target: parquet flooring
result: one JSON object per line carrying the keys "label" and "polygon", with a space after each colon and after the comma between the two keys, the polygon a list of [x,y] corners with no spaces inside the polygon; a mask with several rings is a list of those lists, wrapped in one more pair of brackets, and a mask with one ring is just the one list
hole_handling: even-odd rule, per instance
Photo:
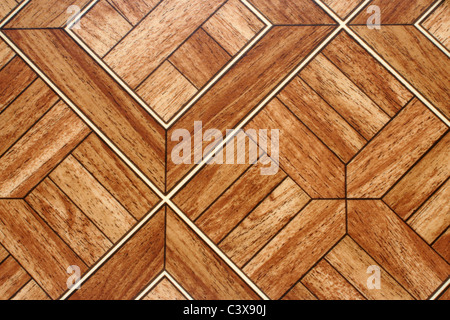
{"label": "parquet flooring", "polygon": [[[77,300],[189,300],[253,300],[266,299],[299,300],[449,300],[450,286],[450,75],[450,8],[447,0],[78,0],[3,0],[0,7],[0,300],[31,300],[66,299]],[[366,25],[374,5],[380,8],[381,24],[374,28]]]}

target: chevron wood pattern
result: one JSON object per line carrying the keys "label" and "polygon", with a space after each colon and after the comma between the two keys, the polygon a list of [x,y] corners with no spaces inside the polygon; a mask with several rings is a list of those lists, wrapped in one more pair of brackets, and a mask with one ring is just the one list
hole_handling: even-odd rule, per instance
{"label": "chevron wood pattern", "polygon": [[[450,90],[450,17],[449,2],[440,0],[100,0],[4,0],[0,5],[0,300],[190,300],[404,300],[449,299],[450,285]],[[367,27],[371,5],[380,7],[381,23],[377,29]]]}

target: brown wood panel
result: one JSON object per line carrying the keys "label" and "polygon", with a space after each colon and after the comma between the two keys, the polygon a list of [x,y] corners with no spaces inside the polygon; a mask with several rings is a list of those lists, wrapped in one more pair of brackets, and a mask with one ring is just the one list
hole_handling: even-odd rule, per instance
{"label": "brown wood panel", "polygon": [[35,73],[30,69],[22,59],[16,56],[0,71],[0,111],[4,110],[8,105],[10,103],[28,86],[36,77]]}
{"label": "brown wood panel", "polygon": [[66,272],[69,266],[75,265],[79,267],[82,273],[86,272],[87,267],[75,254],[26,203],[20,200],[2,200],[0,203],[0,241],[7,249],[27,271],[34,280],[54,299],[58,298],[63,292],[67,290],[67,281],[71,275]]}
{"label": "brown wood panel", "polygon": [[187,300],[185,296],[165,277],[141,300]]}
{"label": "brown wood panel", "polygon": [[61,161],[66,157],[69,152],[89,133],[89,129],[63,102],[59,102],[0,159],[0,179],[2,183],[0,187],[0,197],[7,197],[18,198],[23,197]]}
{"label": "brown wood panel", "polygon": [[300,300],[317,300],[317,298],[300,282],[298,282],[283,298],[283,300],[295,300],[293,301]]}
{"label": "brown wood panel", "polygon": [[334,11],[341,19],[345,19],[355,8],[363,2],[363,0],[348,0],[344,1],[340,0],[323,0],[322,2],[324,3]]}
{"label": "brown wood panel", "polygon": [[159,200],[158,196],[128,167],[121,161],[107,145],[103,143],[97,135],[92,134],[81,144],[77,148],[72,154],[121,204],[137,219],[141,219]]}
{"label": "brown wood panel", "polygon": [[171,210],[167,208],[166,262],[166,269],[187,292],[195,299],[222,300],[248,300],[258,299],[258,297],[246,283],[214,252]]}
{"label": "brown wood panel", "polygon": [[365,300],[361,293],[357,290],[325,260],[323,258],[314,268],[305,275],[301,281],[305,286],[321,300]]}
{"label": "brown wood panel", "polygon": [[11,255],[5,261],[0,264],[0,300],[7,300],[11,298],[16,292],[30,280],[30,277],[27,273],[17,262]]}
{"label": "brown wood panel", "polygon": [[344,162],[346,163],[368,142],[340,115],[318,95],[299,77],[295,77],[291,82],[278,96],[281,101],[313,132]]}
{"label": "brown wood panel", "polygon": [[404,176],[384,198],[384,201],[398,214],[404,219],[409,218],[412,213],[427,199],[431,196],[436,189],[450,176],[450,133],[448,133]]}
{"label": "brown wood panel", "polygon": [[225,50],[220,47],[218,43],[207,34],[203,29],[199,29],[170,57],[170,60],[182,74],[192,81],[192,82],[197,88],[201,88],[229,61],[230,56]]}
{"label": "brown wood panel", "polygon": [[278,299],[293,285],[345,234],[345,202],[338,200],[317,200],[312,202],[304,209],[273,239],[242,269],[271,299]]}
{"label": "brown wood panel", "polygon": [[87,0],[34,0],[29,3],[6,25],[6,28],[59,28],[65,26],[68,21],[76,13],[67,11],[69,6],[73,5],[77,6],[81,9],[91,1]]}
{"label": "brown wood panel", "polygon": [[418,236],[393,212],[381,201],[366,200],[348,201],[348,234],[377,261],[382,262],[382,267],[416,298],[427,299],[450,275],[450,266]]}
{"label": "brown wood panel", "polygon": [[168,0],[163,2],[158,6],[105,57],[105,61],[112,67],[119,76],[123,79],[134,89],[153,71],[185,40],[217,9],[223,4],[224,0]]}
{"label": "brown wood panel", "polygon": [[132,228],[136,221],[110,193],[101,185],[95,179],[73,156],[68,156],[50,175],[51,180],[95,223],[100,230],[102,230],[109,239],[114,242],[118,241],[126,232]]}
{"label": "brown wood panel", "polygon": [[88,266],[93,265],[113,244],[100,231],[75,205],[50,179],[46,178],[43,182],[34,189],[25,199],[27,202],[42,218],[73,250]]}
{"label": "brown wood panel", "polygon": [[419,100],[415,99],[405,107],[393,121],[387,125],[383,131],[365,147],[365,149],[352,160],[347,169],[348,173],[348,195],[352,198],[381,198],[407,170],[444,134],[447,129],[446,125],[438,118],[424,105]]}
{"label": "brown wood panel", "polygon": [[0,244],[0,263],[4,261],[9,255],[9,254],[4,247]]}
{"label": "brown wood panel", "polygon": [[165,133],[163,128],[143,109],[99,66],[62,30],[4,30],[7,34],[44,72],[94,123],[98,128],[104,132],[131,161],[162,190],[164,188]]}
{"label": "brown wood panel", "polygon": [[157,70],[148,77],[136,91],[166,123],[198,92],[194,85],[189,82],[170,62],[165,61]]}
{"label": "brown wood panel", "polygon": [[[353,26],[354,30],[376,51],[393,67],[434,105],[449,118],[450,116],[450,92],[448,88],[450,81],[450,67],[449,58],[422,34],[418,29],[413,26],[384,26],[379,30],[370,30],[365,26]],[[412,7],[409,1],[406,0],[408,7]]]}
{"label": "brown wood panel", "polygon": [[15,52],[12,50],[10,48],[3,40],[0,40],[0,68],[2,68],[15,56]]}
{"label": "brown wood panel", "polygon": [[450,239],[450,228],[448,228],[444,234],[440,237],[437,240],[433,245],[433,247],[441,256],[445,258],[448,263],[450,263],[450,245],[449,247]]}
{"label": "brown wood panel", "polygon": [[339,113],[366,139],[371,139],[391,118],[381,110],[375,102],[374,102],[339,69],[328,59],[323,54],[319,54],[316,58],[309,63],[307,67],[300,72],[300,77],[309,85],[326,101]]}
{"label": "brown wood panel", "polygon": [[0,20],[1,20],[7,16],[17,5],[17,1],[16,3],[15,0],[3,0],[0,4]]}
{"label": "brown wood panel", "polygon": [[38,119],[42,116],[58,101],[58,97],[51,90],[41,79],[38,79],[33,83],[19,96],[8,107],[0,116],[0,155],[4,153],[10,147],[38,121]]}
{"label": "brown wood panel", "polygon": [[354,40],[345,32],[341,32],[330,44],[326,46],[322,53],[332,62],[350,79],[360,88],[381,108],[392,118],[413,96],[400,82]]}
{"label": "brown wood panel", "polygon": [[[216,128],[225,133],[227,129],[231,129],[273,89],[316,45],[320,43],[327,34],[331,31],[333,27],[275,27],[231,70],[207,93],[168,131],[169,138],[177,128],[183,128],[194,133],[194,121],[202,121],[204,129]],[[167,185],[169,190],[193,165],[176,165],[169,160],[167,167]],[[168,150],[172,150],[177,143],[168,140]]]}
{"label": "brown wood panel", "polygon": [[109,0],[110,3],[129,21],[134,25],[135,25],[151,11],[160,1],[158,0],[135,0],[131,1],[127,0]]}
{"label": "brown wood panel", "polygon": [[30,280],[27,284],[14,295],[11,300],[21,300],[19,301],[26,300],[50,300],[50,299],[46,293],[39,286],[34,280]]}
{"label": "brown wood panel", "polygon": [[250,2],[270,20],[274,24],[290,24],[288,25],[299,24],[306,25],[311,24],[315,25],[320,24],[331,24],[336,23],[316,4],[310,0],[299,0],[295,1],[287,0],[250,0]]}
{"label": "brown wood panel", "polygon": [[[379,6],[381,10],[382,24],[413,24],[426,10],[433,2],[433,0],[373,0],[368,4]],[[373,13],[362,10],[360,14],[356,18],[352,20],[351,24],[366,24],[368,19]]]}
{"label": "brown wood panel", "polygon": [[[373,300],[410,300],[415,299],[394,279],[355,242],[351,238],[347,236],[335,247],[327,254],[326,259],[339,273],[361,293],[368,299]],[[367,281],[371,274],[366,272],[370,266],[376,266],[380,267],[381,275],[380,273],[381,289],[369,289],[367,285]]]}
{"label": "brown wood panel", "polygon": [[240,0],[229,0],[226,4],[203,25],[203,27],[229,54],[234,55],[244,47],[247,42],[251,39],[264,27],[264,23],[257,18]]}
{"label": "brown wood panel", "polygon": [[118,42],[125,36],[127,32],[131,30],[132,26],[105,0],[100,0],[80,21],[80,29],[73,28],[74,33],[78,35],[96,54],[102,57]]}
{"label": "brown wood panel", "polygon": [[435,10],[433,12],[421,25],[428,30],[436,39],[448,49],[450,48],[450,3],[447,1],[443,1],[441,5]]}
{"label": "brown wood panel", "polygon": [[128,300],[133,299],[163,270],[164,262],[164,234],[165,208],[162,208],[129,240],[102,266],[82,285],[80,290],[76,290],[74,294],[69,298],[72,300]]}
{"label": "brown wood panel", "polygon": [[[222,240],[220,247],[240,268],[244,265],[273,237],[307,204],[310,199],[303,190],[299,188],[292,179],[287,178],[274,190],[243,220],[239,222],[234,230]],[[227,223],[228,218],[224,221],[218,218],[218,223]],[[253,190],[261,190],[257,188]]]}
{"label": "brown wood panel", "polygon": [[311,198],[337,198],[344,197],[345,191],[345,168],[343,163],[303,124],[277,99],[273,99],[245,128],[258,130],[262,128],[270,130],[280,130],[279,154],[281,167]]}

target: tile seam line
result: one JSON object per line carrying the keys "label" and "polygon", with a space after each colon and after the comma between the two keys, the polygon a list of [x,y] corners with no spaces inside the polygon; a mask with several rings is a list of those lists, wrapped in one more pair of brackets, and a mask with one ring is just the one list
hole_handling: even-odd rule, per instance
{"label": "tile seam line", "polygon": [[187,300],[194,300],[190,295],[166,270],[162,270],[164,271],[148,285],[135,299],[136,300],[141,300],[152,291],[163,278],[167,278],[169,282],[177,288]]}

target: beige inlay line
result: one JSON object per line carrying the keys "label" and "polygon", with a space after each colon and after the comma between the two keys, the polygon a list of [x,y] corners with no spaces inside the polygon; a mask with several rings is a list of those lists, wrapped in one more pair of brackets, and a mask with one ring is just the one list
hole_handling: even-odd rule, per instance
{"label": "beige inlay line", "polygon": [[168,279],[171,283],[173,285],[179,290],[186,299],[190,300],[194,300],[190,295],[168,272],[164,270],[161,274],[150,283],[146,289],[141,292],[142,293],[138,295],[135,300],[141,300],[157,285],[159,281],[163,279],[164,277]]}
{"label": "beige inlay line", "polygon": [[9,14],[6,18],[0,25],[0,28],[3,28],[12,18],[14,16],[26,5],[32,0],[26,0],[23,2],[11,12]]}

